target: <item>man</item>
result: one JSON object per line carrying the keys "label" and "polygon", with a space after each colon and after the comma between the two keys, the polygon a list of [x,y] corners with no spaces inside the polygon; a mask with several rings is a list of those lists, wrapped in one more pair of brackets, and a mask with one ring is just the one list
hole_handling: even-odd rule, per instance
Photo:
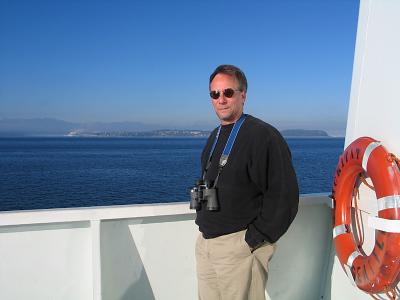
{"label": "man", "polygon": [[[250,115],[243,115],[243,107],[246,99],[247,81],[243,72],[237,67],[230,65],[220,65],[210,76],[209,86],[212,105],[222,125],[212,132],[202,153],[203,179],[211,182],[217,191],[218,208],[210,208],[203,202],[197,210],[196,223],[199,227],[200,233],[196,243],[196,252],[199,299],[204,300],[222,299],[227,300],[252,300],[265,299],[265,291],[269,261],[275,249],[275,243],[287,230],[297,213],[299,196],[296,177],[291,161],[291,155],[286,143],[278,131],[270,125]],[[232,146],[231,151],[224,149],[229,139]],[[238,131],[235,139],[233,134],[229,138],[231,131]]]}

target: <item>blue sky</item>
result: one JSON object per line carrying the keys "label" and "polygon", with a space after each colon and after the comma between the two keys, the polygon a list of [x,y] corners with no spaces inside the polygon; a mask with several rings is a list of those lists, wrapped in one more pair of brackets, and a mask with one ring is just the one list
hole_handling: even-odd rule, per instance
{"label": "blue sky", "polygon": [[208,94],[208,77],[217,65],[226,63],[238,65],[246,74],[249,84],[245,112],[255,115],[281,129],[294,128],[323,129],[333,134],[344,134],[350,90],[359,2],[350,0],[324,1],[218,1],[39,1],[0,1],[0,118],[54,118],[76,122],[105,122],[134,121],[164,125],[168,127],[183,127],[195,124],[208,130],[218,124]]}

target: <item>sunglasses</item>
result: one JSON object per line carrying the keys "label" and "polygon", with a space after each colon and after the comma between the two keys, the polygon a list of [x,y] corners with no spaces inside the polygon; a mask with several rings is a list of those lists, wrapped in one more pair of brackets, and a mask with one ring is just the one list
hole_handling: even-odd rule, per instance
{"label": "sunglasses", "polygon": [[[222,92],[225,97],[229,98],[233,97],[233,96],[236,91],[241,91],[238,89],[226,88],[228,89],[224,89]],[[222,93],[218,90],[213,90],[215,91],[211,91],[210,94],[211,98],[215,99],[215,100],[219,98],[221,94]]]}

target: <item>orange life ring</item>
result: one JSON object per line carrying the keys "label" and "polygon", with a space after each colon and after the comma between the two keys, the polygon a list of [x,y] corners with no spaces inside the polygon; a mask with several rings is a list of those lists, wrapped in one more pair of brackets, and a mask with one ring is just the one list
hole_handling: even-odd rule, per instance
{"label": "orange life ring", "polygon": [[395,288],[400,278],[400,233],[387,232],[375,229],[375,244],[371,254],[367,255],[357,246],[356,239],[352,230],[352,217],[351,212],[352,194],[359,173],[366,173],[370,178],[374,187],[378,204],[378,218],[393,220],[400,220],[400,171],[395,161],[388,159],[390,155],[378,141],[368,137],[361,137],[350,144],[340,157],[335,173],[333,188],[333,236],[337,255],[344,270],[360,289],[370,293],[380,293]]}

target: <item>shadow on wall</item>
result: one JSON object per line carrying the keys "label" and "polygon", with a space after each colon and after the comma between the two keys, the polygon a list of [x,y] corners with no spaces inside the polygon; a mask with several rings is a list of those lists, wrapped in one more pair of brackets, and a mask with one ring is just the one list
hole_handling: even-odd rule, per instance
{"label": "shadow on wall", "polygon": [[[132,220],[128,221],[120,221],[103,221],[101,225],[101,232],[102,282],[102,295],[104,300],[129,300],[133,299],[150,300],[155,299],[151,286],[136,245],[129,229],[129,225],[132,225]],[[136,221],[140,223],[141,219]]]}
{"label": "shadow on wall", "polygon": [[151,289],[150,284],[145,271],[142,269],[141,275],[139,279],[133,284],[129,287],[121,298],[121,300],[129,300],[136,299],[151,300],[155,299],[155,298]]}
{"label": "shadow on wall", "polygon": [[323,296],[329,294],[330,287],[331,263],[332,259],[331,254],[332,237],[331,220],[331,209],[325,205],[317,204],[300,206],[299,211],[293,223],[286,234],[277,242],[277,249],[271,261],[269,268],[269,273],[267,285],[267,290],[271,299],[288,300],[330,299]]}

